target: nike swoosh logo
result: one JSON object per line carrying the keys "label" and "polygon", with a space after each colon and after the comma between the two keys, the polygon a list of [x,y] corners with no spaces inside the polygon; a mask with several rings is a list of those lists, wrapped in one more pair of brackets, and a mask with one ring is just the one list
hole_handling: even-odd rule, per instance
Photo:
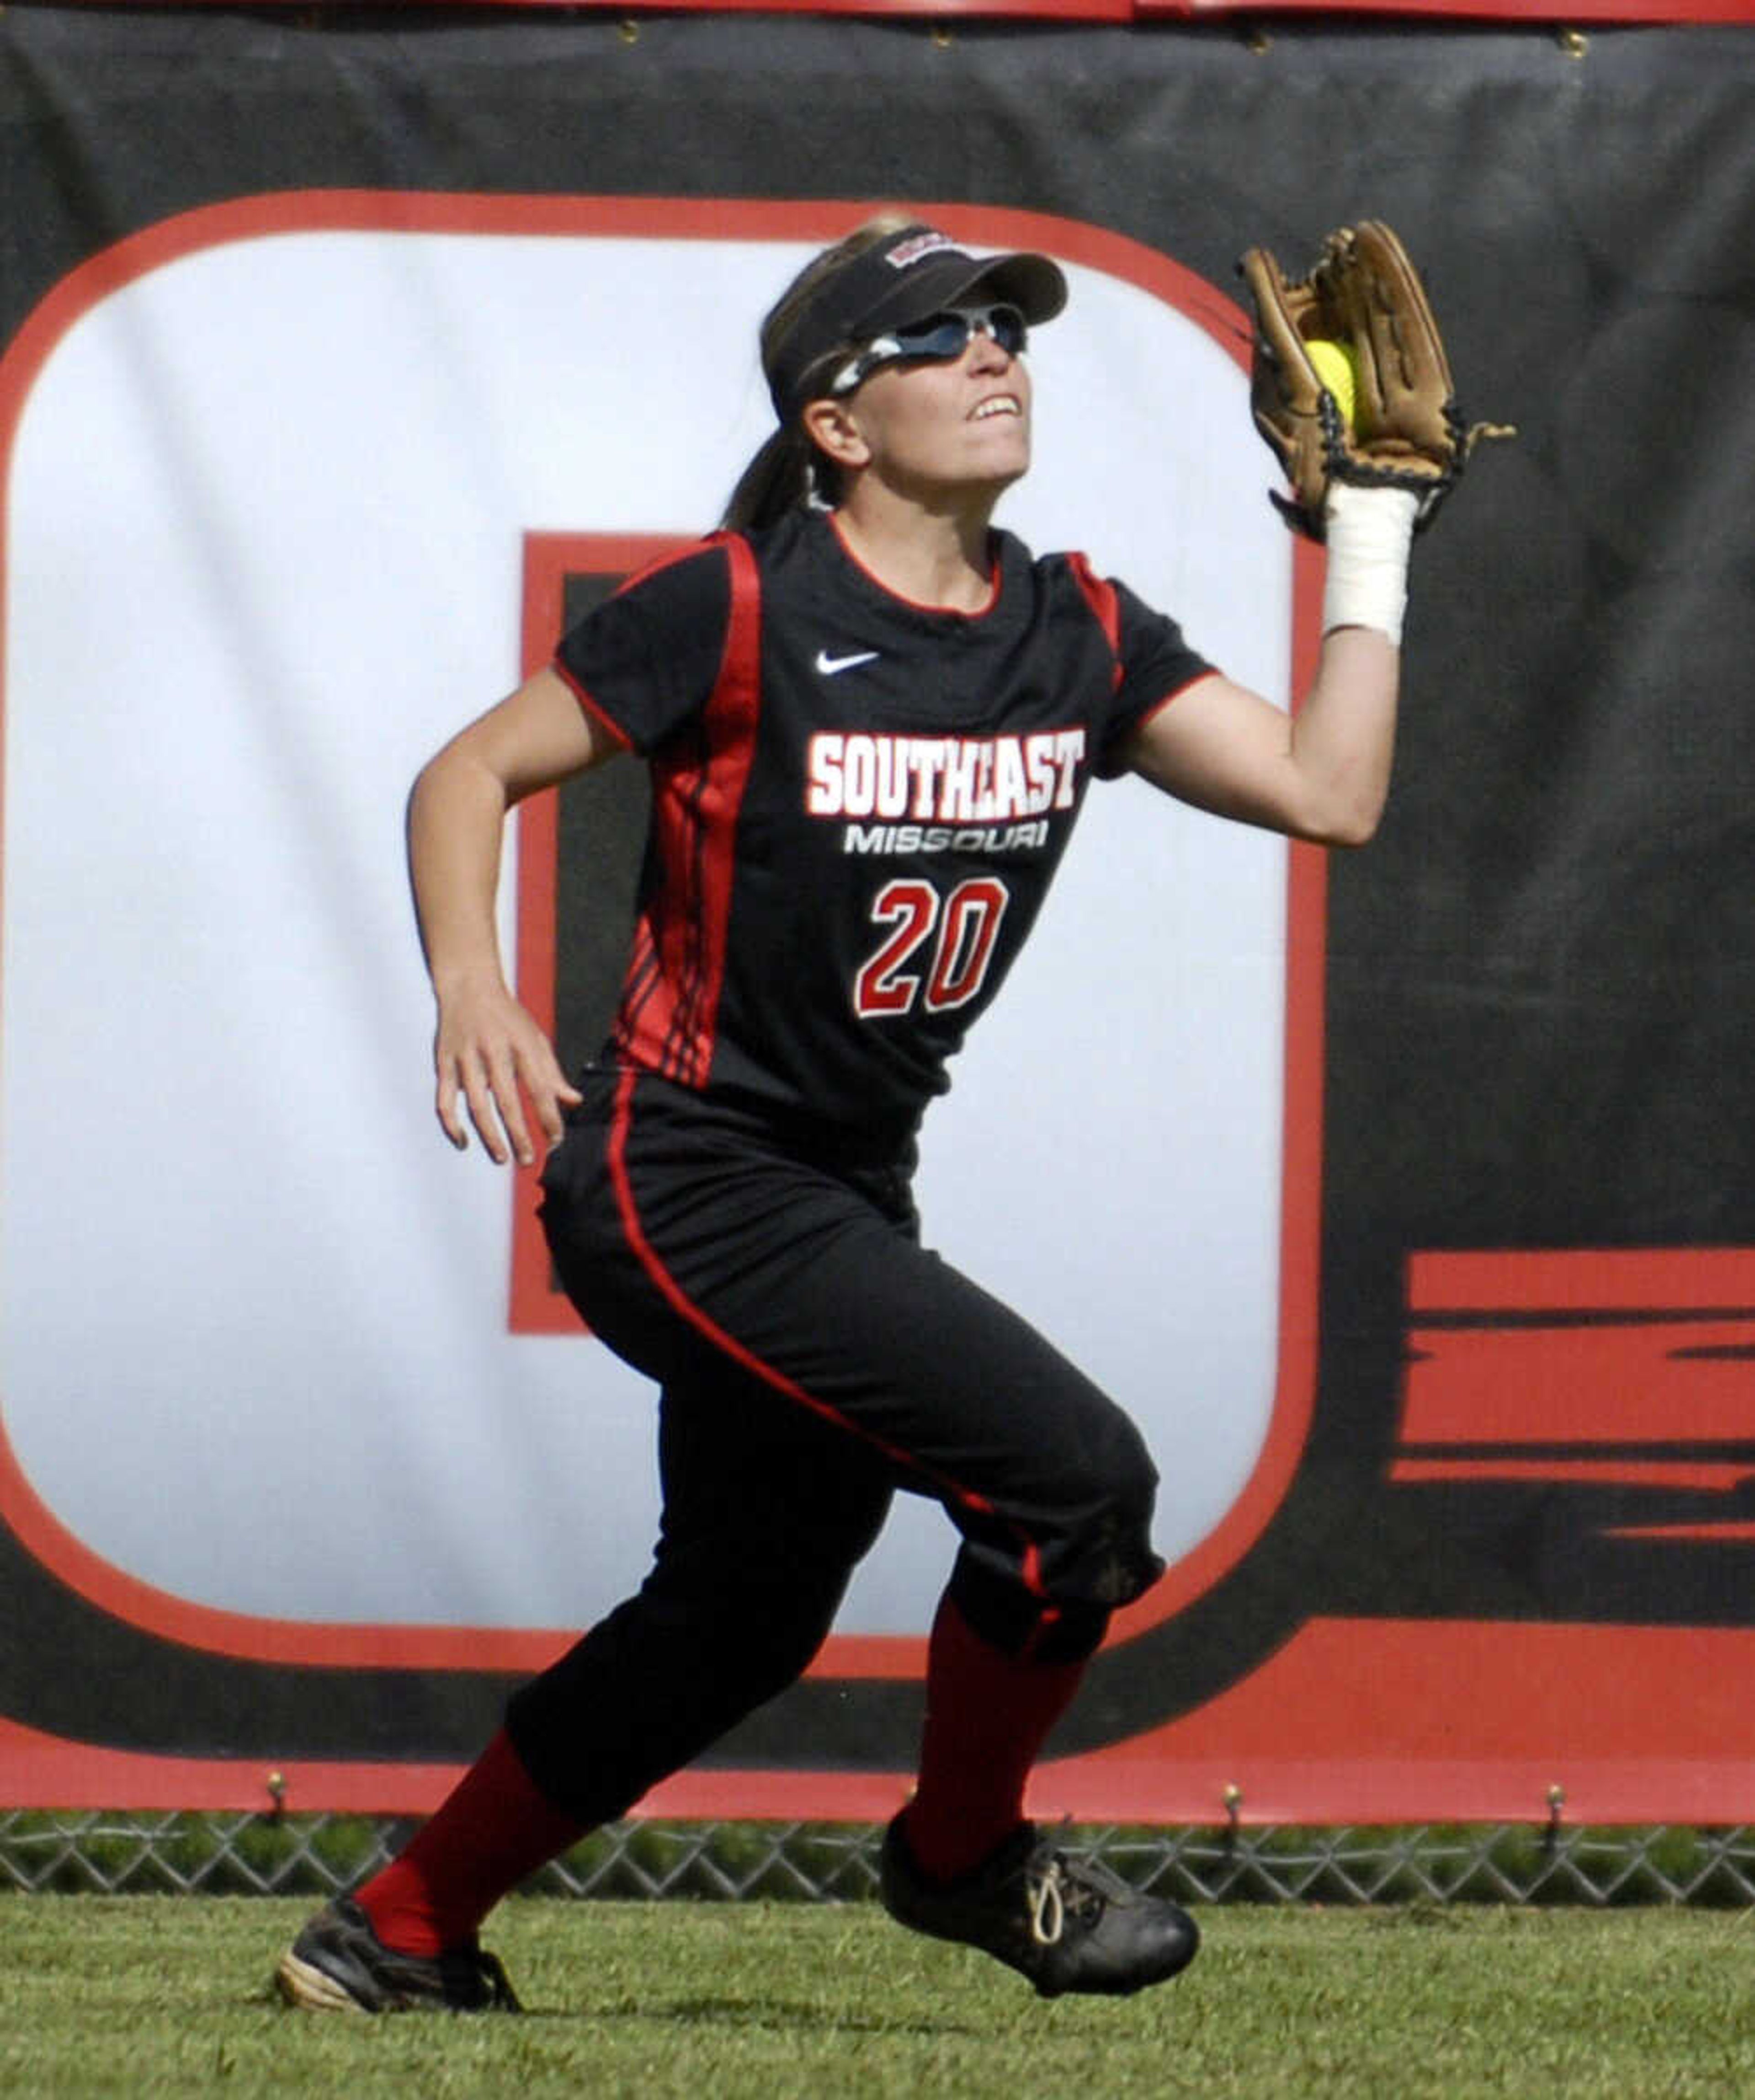
{"label": "nike swoosh logo", "polygon": [[819,649],[815,659],[815,668],[821,674],[831,677],[846,670],[877,660],[880,652],[874,651],[858,651],[839,655],[831,655],[827,649]]}

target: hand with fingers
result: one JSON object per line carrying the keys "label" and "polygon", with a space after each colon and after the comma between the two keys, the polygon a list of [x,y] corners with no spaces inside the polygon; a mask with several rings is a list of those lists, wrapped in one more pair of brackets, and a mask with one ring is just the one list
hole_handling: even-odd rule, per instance
{"label": "hand with fingers", "polygon": [[582,1099],[566,1079],[547,1035],[500,982],[476,978],[441,991],[434,1051],[437,1117],[449,1140],[460,1150],[467,1148],[470,1124],[495,1162],[532,1166],[538,1158],[537,1133],[546,1152],[563,1134],[565,1110]]}

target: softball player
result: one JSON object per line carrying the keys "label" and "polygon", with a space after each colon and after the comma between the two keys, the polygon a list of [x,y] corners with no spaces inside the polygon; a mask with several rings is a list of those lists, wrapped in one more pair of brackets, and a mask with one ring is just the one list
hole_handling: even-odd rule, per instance
{"label": "softball player", "polygon": [[[1296,722],[1197,657],[1174,624],[1069,554],[1037,558],[990,517],[1030,457],[1026,333],[1065,303],[1061,272],[1042,255],[971,256],[930,227],[884,218],[818,258],[767,318],[761,343],[778,425],[734,494],[725,532],[637,577],[563,638],[554,661],[429,762],[409,805],[412,878],[439,1011],[437,1114],[451,1141],[528,1162],[547,1145],[543,1218],[558,1275],[592,1330],[659,1384],[663,1517],[652,1568],[638,1590],[512,1700],[495,1741],[400,1858],[308,1923],[279,1967],[282,1994],[302,2007],[514,2006],[476,1930],[498,1899],[589,1829],[620,1814],[805,1670],[897,1488],[937,1499],[961,1541],[928,1648],[926,1719],[916,1790],[885,1834],[880,1892],[903,1924],[995,1954],[1046,1994],[1129,1992],[1176,1974],[1197,1945],[1187,1915],[1057,1850],[1022,1813],[1028,1772],[1118,1606],[1141,1595],[1162,1571],[1149,1537],[1156,1473],[1131,1421],[1018,1316],[920,1245],[909,1184],[920,1114],[1026,938],[1092,781],[1133,770],[1179,797],[1307,838],[1356,843],[1373,831],[1387,787],[1411,499],[1362,491],[1374,558],[1330,607],[1318,673]],[[613,1039],[573,1085],[501,975],[493,910],[504,817],[522,796],[629,752],[650,768],[654,810],[639,918]]]}

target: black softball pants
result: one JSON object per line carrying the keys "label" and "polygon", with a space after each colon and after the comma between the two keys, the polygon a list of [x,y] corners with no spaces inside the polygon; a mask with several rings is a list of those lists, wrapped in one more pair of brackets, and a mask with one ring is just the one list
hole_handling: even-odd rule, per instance
{"label": "black softball pants", "polygon": [[544,1176],[543,1223],[562,1286],[600,1339],[659,1383],[660,1536],[642,1587],[510,1701],[507,1724],[523,1762],[545,1794],[587,1827],[617,1815],[804,1672],[827,1635],[853,1569],[875,1540],[897,1487],[937,1498],[962,1535],[950,1591],[977,1634],[1008,1652],[1072,1661],[1096,1647],[1112,1608],[1142,1593],[1162,1569],[1149,1542],[1156,1474],[1136,1428],[1113,1403],[1016,1315],[919,1244],[906,1162],[855,1160],[651,1075],[593,1069]]}

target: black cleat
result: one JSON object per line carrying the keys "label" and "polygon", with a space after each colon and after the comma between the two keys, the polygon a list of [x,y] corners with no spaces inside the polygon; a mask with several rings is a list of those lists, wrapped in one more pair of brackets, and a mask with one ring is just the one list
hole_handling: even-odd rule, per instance
{"label": "black cleat", "polygon": [[395,1952],[381,1943],[364,1911],[350,1898],[332,1901],[308,1921],[278,1965],[275,1983],[287,2005],[306,2010],[361,2011],[372,2014],[410,2010],[518,2012],[521,2006],[498,1959],[472,1942],[430,1959]]}
{"label": "black cleat", "polygon": [[880,1894],[884,1907],[896,1921],[921,1933],[977,1947],[1025,1974],[1044,1998],[1073,1992],[1127,1995],[1175,1976],[1193,1960],[1200,1942],[1197,1926],[1178,1905],[1139,1891],[1091,1859],[1065,1855],[1031,1824],[1025,1824],[975,1870],[950,1884],[935,1885],[921,1876],[907,1848],[899,1815],[887,1830],[880,1863]]}

